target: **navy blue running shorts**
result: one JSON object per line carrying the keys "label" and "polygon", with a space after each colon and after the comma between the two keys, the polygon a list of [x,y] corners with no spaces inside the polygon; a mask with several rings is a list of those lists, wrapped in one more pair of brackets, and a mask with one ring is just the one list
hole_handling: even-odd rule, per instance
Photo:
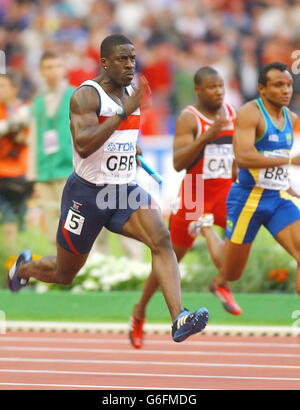
{"label": "navy blue running shorts", "polygon": [[57,241],[59,245],[70,252],[77,254],[84,254],[89,252],[101,230],[104,227],[113,232],[121,234],[123,226],[133,212],[140,208],[148,208],[155,203],[150,195],[137,184],[133,183],[117,185],[113,184],[95,185],[81,178],[76,173],[72,173],[67,181],[62,196],[61,209],[61,213],[57,235]]}

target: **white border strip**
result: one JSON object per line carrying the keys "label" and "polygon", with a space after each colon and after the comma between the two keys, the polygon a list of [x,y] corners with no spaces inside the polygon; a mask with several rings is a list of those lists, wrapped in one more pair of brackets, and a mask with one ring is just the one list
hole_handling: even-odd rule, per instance
{"label": "white border strip", "polygon": [[[106,333],[127,333],[129,329],[129,325],[125,323],[99,323],[77,322],[58,322],[36,321],[6,321],[6,331],[29,331],[72,332]],[[200,334],[211,335],[230,335],[253,336],[300,336],[300,327],[290,326],[248,326],[226,325],[208,325],[207,328]],[[145,333],[152,334],[171,334],[171,325],[165,324],[145,324]]]}

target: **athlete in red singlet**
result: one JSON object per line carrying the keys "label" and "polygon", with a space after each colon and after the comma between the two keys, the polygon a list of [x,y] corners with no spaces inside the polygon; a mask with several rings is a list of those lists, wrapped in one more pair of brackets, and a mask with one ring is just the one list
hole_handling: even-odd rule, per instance
{"label": "athlete in red singlet", "polygon": [[[173,159],[174,167],[177,171],[186,170],[186,175],[181,185],[178,197],[173,209],[170,219],[170,229],[172,244],[179,262],[192,246],[197,236],[201,234],[201,227],[217,225],[225,229],[226,221],[226,200],[228,192],[232,184],[234,170],[232,141],[235,117],[235,110],[229,105],[224,103],[224,82],[216,70],[210,67],[203,67],[196,72],[194,78],[194,87],[197,100],[196,104],[187,106],[178,117],[176,124]],[[142,344],[146,306],[153,294],[158,289],[158,282],[151,273],[145,285],[141,300],[135,305],[131,319],[130,339],[133,347],[140,348]],[[241,309],[234,300],[227,285],[216,287],[211,283],[209,288],[221,301],[224,307],[229,313],[237,315],[241,313]],[[209,252],[212,246],[208,238],[207,243]],[[218,258],[212,258],[218,269]],[[223,241],[219,238],[221,252]]]}
{"label": "athlete in red singlet", "polygon": [[[170,219],[170,231],[173,244],[179,247],[180,256],[193,246],[195,237],[189,227],[191,220],[197,219],[203,214],[214,214],[214,224],[224,228],[226,224],[226,200],[227,194],[232,184],[232,169],[233,159],[232,140],[235,116],[235,112],[230,105],[221,103],[219,118],[215,120],[209,118],[193,106],[186,107],[178,119],[174,147],[174,151],[182,151],[182,148],[192,150],[195,158],[192,162],[190,153],[185,164],[181,164],[181,154],[174,154],[174,166],[179,172],[186,165],[186,175],[181,185],[179,194],[173,208],[173,212]],[[192,132],[192,139],[188,142]],[[201,98],[205,97],[202,93]],[[191,207],[192,203],[196,204]]]}

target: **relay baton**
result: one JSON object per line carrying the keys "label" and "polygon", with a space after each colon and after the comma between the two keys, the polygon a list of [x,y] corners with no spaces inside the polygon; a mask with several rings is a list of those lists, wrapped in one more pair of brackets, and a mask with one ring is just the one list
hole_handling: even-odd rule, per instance
{"label": "relay baton", "polygon": [[137,157],[140,162],[142,167],[154,180],[160,184],[162,184],[163,180],[161,176],[151,167],[147,164],[142,156],[138,154]]}

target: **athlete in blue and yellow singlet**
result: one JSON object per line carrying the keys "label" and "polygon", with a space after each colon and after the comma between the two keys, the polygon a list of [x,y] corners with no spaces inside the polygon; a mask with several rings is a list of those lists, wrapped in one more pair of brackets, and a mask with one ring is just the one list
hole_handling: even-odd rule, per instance
{"label": "athlete in blue and yellow singlet", "polygon": [[226,282],[236,280],[240,278],[247,263],[252,243],[260,227],[265,226],[274,237],[297,262],[296,281],[296,291],[300,296],[300,206],[295,193],[289,185],[289,164],[300,166],[300,155],[291,157],[291,151],[293,143],[293,131],[297,122],[297,115],[287,108],[293,93],[293,79],[285,64],[273,63],[262,68],[258,81],[259,98],[246,103],[237,113],[233,142],[235,157],[239,169],[238,180],[232,185],[227,198],[227,213],[226,236],[225,241],[221,240],[212,228],[202,226],[202,234],[214,247],[211,252],[219,268],[219,274],[215,277],[210,286],[212,293],[219,298],[225,308],[231,304],[232,296]]}
{"label": "athlete in blue and yellow singlet", "polygon": [[[240,244],[252,242],[256,235],[261,225],[264,225],[271,233],[275,238],[278,232],[295,221],[300,220],[300,204],[286,191],[290,188],[289,184],[288,165],[283,165],[264,168],[245,168],[239,170],[238,180],[231,189],[227,201],[227,217],[226,236],[234,243]],[[293,127],[288,113],[286,107],[282,107],[282,112],[284,120],[284,125],[280,128],[274,123],[263,102],[262,97],[255,100],[265,124],[265,129],[263,135],[256,140],[254,144],[254,150],[260,153],[266,157],[284,157],[289,158],[293,142]]]}

